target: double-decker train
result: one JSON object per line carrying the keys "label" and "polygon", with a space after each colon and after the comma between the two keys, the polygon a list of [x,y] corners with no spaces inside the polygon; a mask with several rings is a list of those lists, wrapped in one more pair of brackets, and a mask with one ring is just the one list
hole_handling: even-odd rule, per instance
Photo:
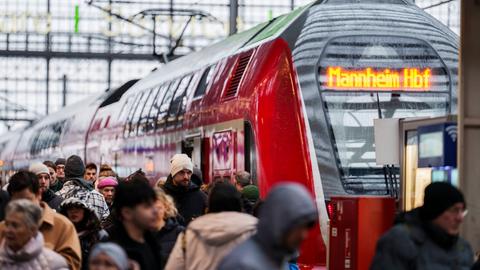
{"label": "double-decker train", "polygon": [[168,175],[170,156],[180,152],[187,153],[201,170],[206,181],[228,178],[238,170],[250,171],[263,196],[272,186],[281,181],[299,182],[307,187],[316,201],[319,212],[319,223],[301,249],[299,263],[305,269],[326,265],[328,217],[326,202],[332,195],[355,194],[381,195],[389,192],[382,167],[375,163],[374,132],[374,118],[433,117],[455,112],[457,100],[458,37],[444,25],[407,0],[322,0],[311,4],[164,65],[142,79],[128,82],[119,88],[89,98],[46,117],[23,130],[4,135],[0,141],[1,156],[4,172],[8,173],[28,166],[30,162],[77,154],[89,162],[110,163],[121,176],[142,167],[152,180]]}

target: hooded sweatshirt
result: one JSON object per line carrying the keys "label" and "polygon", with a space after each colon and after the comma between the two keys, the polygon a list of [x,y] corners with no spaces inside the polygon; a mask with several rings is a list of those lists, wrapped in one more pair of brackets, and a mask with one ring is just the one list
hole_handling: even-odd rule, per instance
{"label": "hooded sweatshirt", "polygon": [[224,258],[217,269],[222,270],[241,270],[288,269],[288,261],[296,254],[296,250],[289,250],[282,246],[282,242],[290,230],[296,226],[309,224],[316,221],[318,217],[317,211],[311,196],[305,188],[298,184],[282,184],[274,188],[270,193],[266,199],[260,210],[259,220],[257,233],[251,237],[245,242],[234,249]]}
{"label": "hooded sweatshirt", "polygon": [[257,219],[250,215],[238,212],[219,212],[205,215],[191,222],[185,233],[180,234],[165,268],[167,270],[208,270],[215,269],[222,258],[227,254],[236,246],[244,241],[254,233],[256,229]]}

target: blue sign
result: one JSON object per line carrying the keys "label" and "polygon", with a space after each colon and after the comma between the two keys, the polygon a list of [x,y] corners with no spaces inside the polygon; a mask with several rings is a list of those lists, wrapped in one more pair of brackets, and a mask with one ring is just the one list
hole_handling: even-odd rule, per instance
{"label": "blue sign", "polygon": [[447,166],[457,168],[457,124],[453,122],[452,122],[419,127],[418,130],[418,168],[443,167]]}

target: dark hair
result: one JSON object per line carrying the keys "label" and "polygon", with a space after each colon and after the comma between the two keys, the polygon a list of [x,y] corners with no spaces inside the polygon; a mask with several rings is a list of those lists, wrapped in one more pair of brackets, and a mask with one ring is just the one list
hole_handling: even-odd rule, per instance
{"label": "dark hair", "polygon": [[115,190],[115,194],[113,206],[117,213],[120,213],[122,208],[128,207],[131,208],[143,203],[150,203],[156,201],[156,194],[153,188],[149,184],[148,179],[138,174],[134,176],[127,181],[119,182]]}
{"label": "dark hair", "polygon": [[208,200],[208,209],[209,213],[214,213],[227,211],[231,211],[242,212],[242,206],[241,195],[234,186],[228,183],[221,182],[217,182],[211,190]]}
{"label": "dark hair", "polygon": [[22,190],[29,189],[33,194],[38,194],[39,190],[39,182],[37,177],[34,173],[24,170],[20,170],[20,171],[16,173],[10,178],[9,183],[7,189],[8,193],[11,195],[14,193],[24,191]]}
{"label": "dark hair", "polygon": [[96,171],[98,171],[97,167],[95,163],[89,163],[86,165],[86,169],[91,169],[89,170],[94,169]]}
{"label": "dark hair", "polygon": [[55,170],[56,172],[57,167],[54,162],[50,161],[51,160],[47,160],[43,162],[44,166],[45,164],[46,166],[51,168]]}

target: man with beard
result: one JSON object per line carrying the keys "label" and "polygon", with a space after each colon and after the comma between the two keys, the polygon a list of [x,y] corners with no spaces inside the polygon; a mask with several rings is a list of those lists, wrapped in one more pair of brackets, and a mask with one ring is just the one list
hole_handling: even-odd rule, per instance
{"label": "man with beard", "polygon": [[177,154],[172,157],[170,167],[170,173],[163,188],[167,194],[173,197],[177,209],[184,220],[184,225],[188,225],[195,218],[205,214],[205,212],[207,201],[207,196],[201,191],[199,186],[195,185],[191,180],[193,172],[193,164],[190,158],[184,154]]}

